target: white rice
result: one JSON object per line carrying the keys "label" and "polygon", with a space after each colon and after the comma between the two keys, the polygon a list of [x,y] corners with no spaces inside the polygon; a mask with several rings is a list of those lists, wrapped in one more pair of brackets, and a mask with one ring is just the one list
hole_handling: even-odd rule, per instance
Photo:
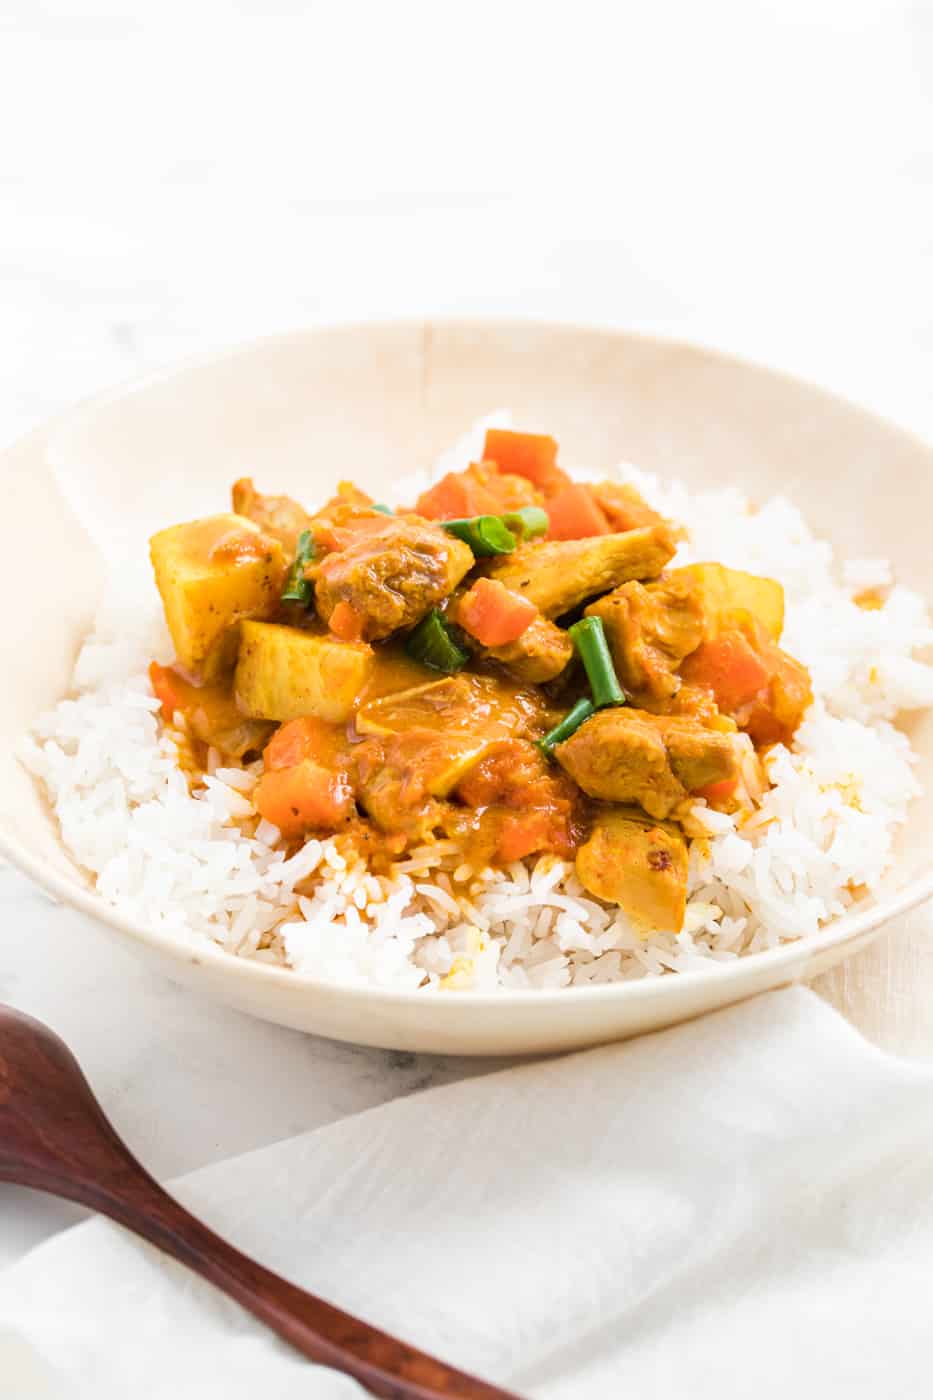
{"label": "white rice", "polygon": [[[835,567],[830,545],[813,538],[796,507],[778,497],[752,513],[738,489],[698,493],[623,466],[616,471],[690,532],[675,561],[716,560],[781,580],[788,604],[783,645],[810,668],[816,698],[790,749],[775,747],[766,762],[772,786],[755,816],[741,824],[698,803],[694,813],[709,835],[691,842],[689,897],[683,931],[642,939],[621,912],[586,893],[570,864],[547,854],[500,870],[471,871],[450,841],[410,851],[388,877],[377,877],[331,840],[311,840],[287,860],[276,827],[258,818],[250,797],[262,765],[224,766],[213,751],[204,787],[192,792],[177,759],[184,738],[162,729],[147,674],[150,659],[171,660],[171,649],[149,578],[139,579],[145,600],[106,604],[76,663],[72,697],[38,720],[19,750],[22,760],[45,786],[66,846],[105,900],[143,924],[323,979],[401,988],[494,990],[498,987],[538,989],[623,981],[718,964],[810,934],[878,886],[917,785],[909,740],[890,723],[900,711],[933,705],[933,669],[913,656],[933,639],[924,601],[893,583],[885,561],[857,560]],[[411,500],[430,478],[479,456],[486,425],[509,423],[505,414],[481,421],[431,472],[401,484],[397,498]],[[891,590],[879,610],[865,611],[852,596],[875,587]]]}

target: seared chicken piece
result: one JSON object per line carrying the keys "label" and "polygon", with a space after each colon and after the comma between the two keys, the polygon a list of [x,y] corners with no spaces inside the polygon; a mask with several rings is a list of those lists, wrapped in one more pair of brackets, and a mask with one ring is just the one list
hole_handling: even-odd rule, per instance
{"label": "seared chicken piece", "polygon": [[673,824],[652,821],[636,809],[610,807],[597,811],[588,841],[578,850],[575,863],[577,876],[586,889],[603,900],[619,905],[644,936],[659,930],[679,932],[683,923],[686,900],[688,868],[687,844],[683,832]]}
{"label": "seared chicken piece", "polygon": [[374,510],[372,498],[349,481],[341,481],[338,485],[337,493],[326,502],[311,518],[309,525],[317,548],[325,551],[340,548],[345,542],[345,531],[359,525],[362,520],[370,520],[377,524],[383,517],[382,513]]}
{"label": "seared chicken piece", "polygon": [[666,699],[679,691],[681,680],[675,673],[681,661],[703,642],[705,619],[698,588],[682,570],[646,586],[634,581],[626,583],[587,608],[586,615],[601,618],[619,679],[627,692],[654,701]]}
{"label": "seared chicken piece", "polygon": [[498,557],[487,566],[487,574],[533,602],[545,617],[554,618],[570,611],[594,595],[603,593],[629,580],[655,578],[675,553],[673,534],[667,526],[656,525],[620,533],[568,541],[547,541],[522,545],[512,553]]}
{"label": "seared chicken piece", "polygon": [[383,639],[398,629],[412,626],[454,589],[474,564],[473,554],[468,546],[436,525],[414,516],[387,516],[375,521],[366,520],[366,530],[348,530],[344,545],[308,566],[306,576],[314,581],[317,612],[342,638],[372,640]]}
{"label": "seared chicken piece", "polygon": [[650,816],[663,819],[671,814],[681,801],[714,783],[737,781],[741,763],[734,735],[706,728],[694,720],[683,716],[662,717],[626,707],[615,707],[598,712],[555,750],[555,757],[588,795],[610,802],[639,804]]}
{"label": "seared chicken piece", "polygon": [[588,489],[606,517],[612,531],[624,531],[650,525],[666,523],[664,517],[648,505],[634,486],[609,480],[590,484]]}
{"label": "seared chicken piece", "polygon": [[232,489],[232,502],[234,512],[255,522],[268,534],[279,540],[288,555],[294,555],[300,533],[309,527],[310,517],[301,505],[288,496],[263,495],[256,490],[251,478],[242,478],[235,483]]}
{"label": "seared chicken piece", "polygon": [[555,679],[567,666],[573,655],[573,645],[567,633],[546,618],[538,616],[517,640],[494,648],[480,649],[480,653],[501,664],[516,679],[524,683],[539,684]]}

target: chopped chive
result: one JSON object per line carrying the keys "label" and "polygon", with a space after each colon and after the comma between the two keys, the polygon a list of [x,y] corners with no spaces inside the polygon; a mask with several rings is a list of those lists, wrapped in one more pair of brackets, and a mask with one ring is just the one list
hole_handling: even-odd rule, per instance
{"label": "chopped chive", "polygon": [[482,515],[474,517],[444,521],[440,523],[446,531],[468,544],[476,557],[487,557],[514,552],[518,542],[516,537],[504,522],[502,517],[494,515]]}
{"label": "chopped chive", "polygon": [[500,515],[484,515],[441,522],[444,529],[467,543],[478,558],[513,552],[519,542],[540,537],[546,533],[549,527],[549,518],[545,510],[533,506]]}
{"label": "chopped chive", "polygon": [[556,746],[570,737],[594,712],[595,707],[589,698],[581,698],[555,727],[537,742],[537,747],[545,754],[550,756]]}
{"label": "chopped chive", "polygon": [[601,617],[585,617],[571,626],[568,631],[587,672],[595,708],[624,704],[626,698],[618,679],[606,640]]}
{"label": "chopped chive", "polygon": [[310,530],[301,531],[297,544],[295,559],[289,569],[286,579],[286,584],[280,598],[284,602],[292,601],[302,603],[305,607],[310,606],[313,596],[311,584],[304,576],[304,569],[316,556],[316,550]]}
{"label": "chopped chive", "polygon": [[411,633],[406,642],[406,652],[413,659],[432,669],[451,675],[460,670],[469,659],[469,653],[462,649],[454,639],[450,629],[437,609],[432,609]]}
{"label": "chopped chive", "polygon": [[549,528],[549,516],[545,510],[536,506],[522,507],[517,511],[505,513],[502,518],[506,526],[523,540],[531,540],[546,534]]}
{"label": "chopped chive", "polygon": [[370,508],[372,510],[382,514],[390,516],[394,515],[394,511],[386,505],[382,503],[374,503]]}

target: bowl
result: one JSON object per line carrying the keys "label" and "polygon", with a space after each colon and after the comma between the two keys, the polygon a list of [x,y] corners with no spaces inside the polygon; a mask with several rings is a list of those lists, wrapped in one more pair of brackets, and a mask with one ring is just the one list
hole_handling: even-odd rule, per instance
{"label": "bowl", "polygon": [[812,978],[874,939],[887,921],[933,894],[933,865],[926,834],[933,824],[933,716],[917,716],[909,723],[925,794],[917,799],[881,897],[828,924],[818,935],[705,971],[570,991],[429,994],[334,985],[149,930],[108,906],[66,855],[37,786],[12,756],[14,744],[36,715],[66,694],[75,656],[91,621],[102,581],[101,546],[140,549],[155,527],[218,509],[235,477],[245,473],[304,498],[327,493],[336,475],[349,475],[373,491],[434,457],[482,413],[509,406],[517,423],[544,423],[559,440],[565,460],[607,466],[622,459],[705,486],[738,482],[754,499],[784,492],[844,555],[892,557],[899,580],[933,598],[933,559],[928,526],[933,504],[933,450],[877,418],[808,384],[701,348],[612,331],[522,322],[383,323],[314,329],[266,340],[136,383],[69,413],[1,454],[0,473],[5,508],[0,526],[0,594],[7,680],[0,693],[0,851],[49,892],[87,915],[160,971],[201,994],[270,1021],[341,1040],[406,1050],[485,1055],[560,1051],[658,1029],[775,987]]}

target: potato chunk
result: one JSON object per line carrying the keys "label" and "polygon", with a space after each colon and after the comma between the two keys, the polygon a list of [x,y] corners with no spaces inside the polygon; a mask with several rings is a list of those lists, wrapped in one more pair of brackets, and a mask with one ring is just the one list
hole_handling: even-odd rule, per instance
{"label": "potato chunk", "polygon": [[381,735],[417,729],[471,734],[493,741],[524,735],[533,728],[536,733],[542,706],[534,694],[509,685],[492,677],[466,673],[426,683],[374,699],[362,705],[354,722],[359,733]]}
{"label": "potato chunk", "polygon": [[686,899],[688,864],[687,844],[682,831],[672,824],[652,821],[636,810],[621,808],[606,808],[596,815],[589,840],[576,852],[576,873],[584,887],[597,896],[622,908],[642,937],[648,937],[654,931],[679,932],[683,923]]}
{"label": "potato chunk", "polygon": [[784,593],[782,585],[776,580],[729,568],[718,563],[699,563],[672,570],[667,577],[670,584],[685,579],[697,590],[706,620],[706,634],[708,638],[716,637],[720,631],[736,624],[743,614],[750,613],[760,621],[773,641],[780,641],[784,620]]}
{"label": "potato chunk", "polygon": [[333,723],[346,722],[371,672],[374,659],[372,649],[366,644],[344,642],[281,625],[250,621],[242,624],[239,655],[234,682],[237,703],[244,714],[250,717],[284,722],[310,714]]}
{"label": "potato chunk", "polygon": [[663,701],[676,694],[680,687],[680,680],[675,673],[683,659],[703,642],[706,619],[698,597],[698,587],[685,577],[687,570],[677,570],[646,586],[634,581],[627,582],[589,606],[585,615],[601,618],[620,682],[629,694],[646,697],[650,701]]}
{"label": "potato chunk", "polygon": [[235,664],[237,645],[237,625],[243,618],[272,616],[278,606],[286,567],[281,544],[246,519],[230,512],[175,526],[155,534],[150,541],[150,553],[156,580],[178,660],[185,671],[204,681],[217,680]]}

